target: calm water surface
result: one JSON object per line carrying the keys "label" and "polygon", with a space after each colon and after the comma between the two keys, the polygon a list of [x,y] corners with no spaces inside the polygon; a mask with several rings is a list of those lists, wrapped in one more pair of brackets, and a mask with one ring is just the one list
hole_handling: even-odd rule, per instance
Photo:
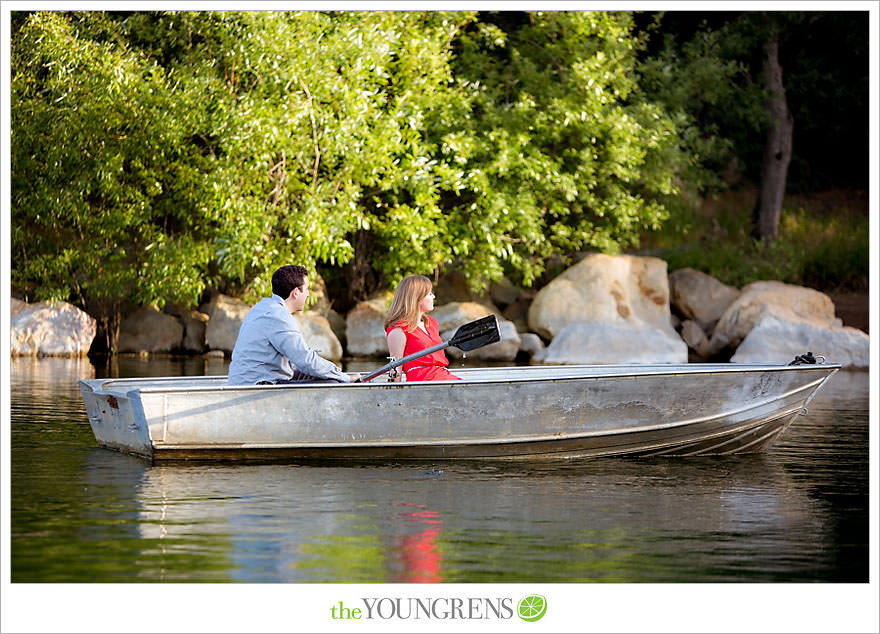
{"label": "calm water surface", "polygon": [[110,367],[96,367],[87,360],[25,359],[11,361],[11,576],[13,582],[517,582],[868,582],[869,385],[867,372],[839,372],[776,445],[764,454],[728,457],[577,460],[551,463],[426,463],[371,466],[243,465],[159,465],[97,447],[75,380],[94,377],[226,374],[227,365],[223,360],[121,358]]}

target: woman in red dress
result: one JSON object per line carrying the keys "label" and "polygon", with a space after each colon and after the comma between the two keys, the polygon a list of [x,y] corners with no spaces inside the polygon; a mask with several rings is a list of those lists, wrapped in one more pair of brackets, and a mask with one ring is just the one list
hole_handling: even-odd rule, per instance
{"label": "woman in red dress", "polygon": [[[399,359],[442,342],[439,333],[439,326],[436,320],[425,314],[434,308],[434,296],[430,279],[420,275],[412,275],[403,279],[397,287],[385,324],[388,346],[391,357]],[[442,349],[402,365],[407,381],[462,380],[447,370],[449,362]],[[403,378],[399,375],[392,380],[399,381]]]}

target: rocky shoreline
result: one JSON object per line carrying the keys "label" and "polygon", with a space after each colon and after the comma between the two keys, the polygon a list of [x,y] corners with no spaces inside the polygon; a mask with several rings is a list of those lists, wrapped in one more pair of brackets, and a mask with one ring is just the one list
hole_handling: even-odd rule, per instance
{"label": "rocky shoreline", "polygon": [[[808,288],[771,281],[756,282],[738,290],[694,269],[681,269],[668,274],[666,262],[654,257],[589,254],[538,290],[520,289],[503,280],[475,296],[455,273],[441,278],[437,285],[438,305],[432,315],[439,321],[442,338],[447,339],[458,326],[489,314],[498,315],[502,341],[467,354],[474,359],[541,364],[668,363],[719,361],[767,363],[787,363],[807,350],[850,368],[867,368],[869,363],[869,338],[866,331],[843,324],[829,295]],[[169,305],[162,310],[146,305],[125,318],[120,326],[119,353],[178,353],[229,356],[250,303],[218,294],[195,311]],[[333,311],[320,277],[312,282],[317,301],[297,318],[306,340],[326,358],[338,362],[344,357],[387,357],[383,323],[391,295],[388,291],[356,305],[344,316]],[[88,353],[96,333],[96,320],[70,304],[26,303],[13,298],[11,308],[11,354],[22,356],[82,356]],[[451,347],[447,353],[454,358],[459,352]]]}

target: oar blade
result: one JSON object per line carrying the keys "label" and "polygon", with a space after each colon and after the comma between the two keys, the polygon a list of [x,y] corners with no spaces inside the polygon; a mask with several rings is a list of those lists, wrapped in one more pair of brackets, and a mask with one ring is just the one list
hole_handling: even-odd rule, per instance
{"label": "oar blade", "polygon": [[501,340],[496,315],[490,315],[488,316],[461,326],[449,341],[449,345],[457,348],[465,352],[470,351]]}

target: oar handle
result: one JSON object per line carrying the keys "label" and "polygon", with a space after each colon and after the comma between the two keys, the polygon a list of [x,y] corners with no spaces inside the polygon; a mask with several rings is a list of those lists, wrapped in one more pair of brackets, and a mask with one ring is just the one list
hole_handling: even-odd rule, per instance
{"label": "oar handle", "polygon": [[445,348],[451,344],[447,341],[416,352],[396,360],[374,371],[365,377],[363,377],[355,382],[366,382],[390,370],[409,362]]}

